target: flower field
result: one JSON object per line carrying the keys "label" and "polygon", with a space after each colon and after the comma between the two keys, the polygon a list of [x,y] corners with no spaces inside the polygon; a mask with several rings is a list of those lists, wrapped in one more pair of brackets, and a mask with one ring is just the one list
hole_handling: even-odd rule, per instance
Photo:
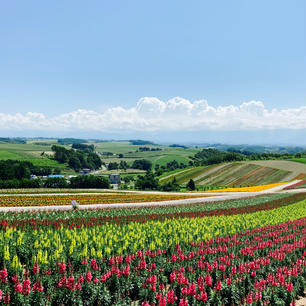
{"label": "flower field", "polygon": [[147,207],[127,209],[112,209],[60,212],[42,212],[0,213],[0,305],[125,305],[158,306],[177,305],[181,306],[194,305],[221,306],[244,305],[294,305],[294,300],[303,293],[306,286],[306,219],[305,194],[296,194],[286,195],[274,194],[245,199],[219,202],[168,207]]}
{"label": "flower field", "polygon": [[257,192],[265,190],[282,185],[288,183],[286,182],[280,182],[282,183],[277,183],[271,184],[254,186],[246,187],[240,187],[228,188],[218,189],[206,191],[207,192]]}
{"label": "flower field", "polygon": [[301,181],[292,185],[285,187],[284,190],[297,189],[302,188],[306,188],[306,180],[301,180]]}
{"label": "flower field", "polygon": [[191,198],[204,197],[206,196],[200,195],[183,194],[179,195],[155,194],[113,194],[109,193],[107,194],[86,194],[64,195],[36,195],[12,196],[14,195],[6,196],[0,196],[0,207],[14,207],[37,206],[45,206],[66,205],[70,205],[72,200],[78,201],[81,205],[88,204],[100,204],[123,203],[140,202],[163,201],[186,199]]}
{"label": "flower field", "polygon": [[11,188],[9,189],[0,189],[0,194],[47,194],[68,193],[74,193],[72,194],[79,193],[93,193],[91,192],[98,193],[112,193],[116,192],[115,190],[101,189],[79,189],[59,188]]}

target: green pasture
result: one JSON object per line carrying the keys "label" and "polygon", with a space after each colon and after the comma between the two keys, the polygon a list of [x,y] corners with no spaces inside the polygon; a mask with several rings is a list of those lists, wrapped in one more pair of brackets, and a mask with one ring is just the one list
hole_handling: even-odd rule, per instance
{"label": "green pasture", "polygon": [[306,164],[306,158],[293,158],[295,159],[291,159],[288,161],[292,161],[301,163]]}

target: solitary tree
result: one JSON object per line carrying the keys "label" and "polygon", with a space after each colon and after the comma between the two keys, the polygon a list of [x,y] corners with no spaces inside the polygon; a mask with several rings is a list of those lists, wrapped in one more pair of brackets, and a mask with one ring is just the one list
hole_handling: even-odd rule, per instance
{"label": "solitary tree", "polygon": [[193,180],[191,179],[190,179],[186,186],[189,190],[195,190],[195,184]]}

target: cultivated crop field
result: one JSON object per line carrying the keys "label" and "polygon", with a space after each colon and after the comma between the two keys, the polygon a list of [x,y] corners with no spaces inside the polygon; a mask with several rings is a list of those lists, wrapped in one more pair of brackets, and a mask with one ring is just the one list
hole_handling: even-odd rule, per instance
{"label": "cultivated crop field", "polygon": [[243,305],[291,305],[304,293],[306,272],[306,229],[305,193],[269,194],[244,199],[171,206],[95,209],[83,211],[17,212],[0,213],[0,277],[1,303],[13,305],[116,305],[166,306],[171,305],[187,306],[192,305],[222,306]]}
{"label": "cultivated crop field", "polygon": [[54,194],[49,196],[47,195],[28,195],[22,196],[18,195],[4,196],[0,196],[0,207],[15,207],[38,206],[70,205],[71,201],[75,200],[81,204],[79,205],[92,204],[100,204],[123,203],[151,202],[177,200],[195,198],[204,197],[203,195],[185,194],[176,195],[160,194],[126,194],[122,193],[118,194],[107,193],[105,194],[80,194],[66,195]]}
{"label": "cultivated crop field", "polygon": [[46,166],[55,167],[63,169],[67,167],[54,160],[39,155],[43,152],[50,152],[52,143],[45,142],[48,145],[36,145],[34,141],[33,143],[21,144],[0,143],[0,160],[5,160],[10,159],[15,160],[28,161],[32,163],[36,166]]}

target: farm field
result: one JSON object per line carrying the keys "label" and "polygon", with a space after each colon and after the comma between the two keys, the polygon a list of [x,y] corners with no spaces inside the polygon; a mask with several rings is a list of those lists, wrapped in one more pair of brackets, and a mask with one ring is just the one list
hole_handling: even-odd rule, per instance
{"label": "farm field", "polygon": [[301,180],[301,181],[295,184],[288,186],[285,188],[283,189],[286,190],[295,189],[306,188],[306,180]]}
{"label": "farm field", "polygon": [[170,174],[166,177],[161,177],[159,182],[165,182],[170,181],[174,178],[181,183],[185,183],[192,179],[199,185],[218,186],[247,186],[269,184],[287,181],[306,175],[306,166],[300,166],[297,163],[289,161],[271,160],[259,161],[237,162],[227,163],[215,165],[213,166],[184,169]]}
{"label": "farm field", "polygon": [[0,196],[0,207],[15,207],[38,206],[47,206],[66,205],[70,205],[71,201],[75,200],[81,204],[79,205],[96,204],[128,203],[164,201],[187,199],[205,197],[205,195],[185,194],[172,195],[170,194],[126,194],[122,193],[116,194],[117,193],[95,194],[76,194],[70,195],[53,195],[27,195],[23,196],[17,195]]}
{"label": "farm field", "polygon": [[[89,142],[86,144],[94,144],[97,152],[105,163],[125,161],[130,165],[137,159],[145,159],[150,160],[153,164],[153,168],[157,164],[164,166],[169,162],[175,160],[179,163],[188,164],[190,160],[189,156],[191,156],[199,150],[197,149],[185,149],[181,148],[152,145],[133,145],[129,142]],[[48,154],[52,154],[51,147],[54,144],[58,144],[56,140],[49,139],[51,140],[31,140],[27,141],[27,144],[20,144],[0,143],[0,160],[12,159],[17,160],[30,161],[36,166],[47,166],[60,168],[64,174],[74,174],[75,172],[66,168],[66,166],[56,161],[40,155],[43,151]],[[158,148],[162,151],[152,151],[136,152],[140,147]],[[116,173],[120,172],[125,173],[136,173],[137,169],[127,169],[127,171],[116,171]],[[109,152],[115,155],[103,155],[103,152]],[[119,154],[123,154],[123,158],[119,158]],[[69,148],[69,145],[64,147]],[[141,171],[137,173],[142,173]]]}
{"label": "farm field", "polygon": [[190,179],[194,179],[201,175],[201,174],[206,172],[212,166],[201,166],[199,167],[194,167],[186,169],[184,169],[180,171],[176,171],[172,174],[169,175],[165,177],[160,178],[160,183],[166,183],[171,181],[175,178],[178,183],[180,184],[188,182]]}
{"label": "farm field", "polygon": [[306,164],[306,158],[293,158],[295,159],[290,159],[290,161],[292,161],[301,163]]}
{"label": "farm field", "polygon": [[246,187],[238,187],[232,188],[218,189],[206,191],[207,192],[258,192],[273,188],[279,186],[281,186],[286,183],[275,183],[273,184],[261,185]]}
{"label": "farm field", "polygon": [[110,193],[117,192],[113,190],[101,189],[79,189],[59,188],[24,188],[22,189],[19,188],[15,189],[0,189],[0,196],[2,195],[17,194],[64,194],[87,193]]}
{"label": "farm field", "polygon": [[[134,160],[139,159],[145,159],[150,160],[153,164],[153,168],[157,163],[161,166],[165,165],[169,162],[175,160],[179,163],[187,164],[190,160],[189,156],[193,155],[194,153],[198,152],[198,149],[191,149],[175,148],[163,146],[149,145],[133,145],[128,142],[103,142],[101,143],[95,143],[97,153],[98,152],[110,152],[114,154],[110,156],[102,156],[102,159],[106,162],[116,162],[125,161],[129,164],[132,164]],[[139,150],[139,147],[158,148],[162,151],[149,151],[135,152]],[[120,153],[123,154],[123,158],[119,158]]]}
{"label": "farm field", "polygon": [[291,174],[285,179],[288,180],[293,179],[297,176],[302,175],[306,176],[306,165],[302,165],[295,162],[299,160],[303,164],[305,159],[301,158],[302,159],[288,160],[276,160],[256,161],[251,161],[252,164],[254,164],[273,168],[291,172]]}
{"label": "farm field", "polygon": [[306,222],[305,203],[305,194],[271,194],[240,200],[169,207],[156,207],[57,212],[40,212],[0,213],[0,252],[2,260],[0,267],[0,288],[3,298],[1,302],[9,300],[11,305],[115,305],[119,306],[128,305],[150,306],[155,305],[205,305],[209,306],[252,305],[277,305],[283,301],[283,305],[288,306],[304,292],[306,286],[304,281],[306,272],[305,233]]}
{"label": "farm field", "polygon": [[67,168],[64,165],[56,161],[40,155],[42,152],[46,152],[50,153],[51,149],[51,145],[36,145],[34,141],[34,143],[24,144],[20,144],[0,143],[0,160],[4,160],[11,159],[15,160],[28,161],[32,162],[36,166],[48,166],[63,169]]}

